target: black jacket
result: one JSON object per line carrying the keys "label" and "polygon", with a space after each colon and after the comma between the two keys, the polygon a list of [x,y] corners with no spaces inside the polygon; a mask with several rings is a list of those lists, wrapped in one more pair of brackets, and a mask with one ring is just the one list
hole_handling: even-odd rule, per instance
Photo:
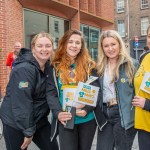
{"label": "black jacket", "polygon": [[[51,141],[57,135],[58,131],[58,114],[63,111],[62,110],[59,100],[59,92],[58,88],[56,75],[55,70],[51,65],[51,68],[49,70],[49,78],[47,84],[47,100],[51,110],[52,110],[53,114],[53,117],[51,129]],[[91,106],[87,106],[87,104],[83,109],[88,113],[92,111],[93,111],[95,116],[96,122],[100,130],[104,127],[107,122],[107,121],[103,113],[99,104],[100,102],[101,97],[98,98],[97,106],[95,108]],[[100,87],[99,81],[98,79],[91,84],[98,87]],[[91,75],[93,76],[97,76],[96,70],[93,70]],[[101,96],[101,90],[99,90],[99,96]]]}
{"label": "black jacket", "polygon": [[47,116],[49,113],[49,108],[46,99],[46,80],[48,76],[49,65],[49,61],[45,66],[45,69],[44,74],[40,69],[40,67],[38,63],[31,53],[31,50],[25,49],[21,49],[19,56],[15,62],[15,67],[13,68],[11,73],[9,82],[7,86],[6,93],[6,94],[2,103],[0,111],[0,115],[3,123],[10,126],[23,132],[24,136],[28,137],[33,136],[33,135],[38,127],[39,128],[45,125],[48,121]]}

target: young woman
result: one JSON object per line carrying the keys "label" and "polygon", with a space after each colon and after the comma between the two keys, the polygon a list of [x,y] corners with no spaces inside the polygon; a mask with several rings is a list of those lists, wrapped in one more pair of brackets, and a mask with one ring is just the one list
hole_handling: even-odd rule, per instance
{"label": "young woman", "polygon": [[48,73],[49,67],[49,59],[52,54],[53,50],[53,41],[51,37],[48,33],[38,33],[33,39],[31,44],[32,48],[32,51],[27,49],[21,49],[19,56],[15,62],[15,66],[11,73],[10,79],[7,87],[6,94],[3,101],[1,106],[0,113],[3,125],[4,137],[6,145],[7,150],[13,150],[26,149],[33,139],[33,141],[40,149],[45,150],[58,150],[58,145],[56,139],[52,142],[50,142],[50,138],[51,126],[48,121],[49,108],[46,99],[46,81]]}
{"label": "young woman", "polygon": [[132,105],[132,101],[134,94],[133,79],[136,68],[138,65],[138,63],[130,57],[121,38],[117,32],[112,30],[102,32],[100,39],[100,42],[98,58],[97,70],[98,70],[100,86],[101,88],[100,105],[102,108],[104,114],[108,121],[104,127],[102,131],[98,131],[97,144],[97,150],[113,150],[115,145],[116,150],[131,150],[132,145],[136,132],[133,126],[134,122],[134,109],[131,109]]}
{"label": "young woman", "polygon": [[[139,149],[142,150],[149,150],[150,146],[150,110],[150,96],[149,92],[146,92],[142,90],[140,90],[140,87],[142,83],[143,78],[146,72],[149,72],[150,74],[150,51],[146,51],[144,55],[142,57],[141,63],[139,68],[136,74],[134,79],[134,83],[136,95],[133,100],[132,104],[134,105],[132,106],[136,106],[135,117],[135,128],[138,129],[138,135]],[[147,46],[150,50],[150,25],[147,30]],[[147,88],[149,88],[149,85],[147,85]]]}
{"label": "young woman", "polygon": [[[72,116],[71,113],[64,111],[65,112],[62,111],[63,95],[63,91],[62,86],[64,85],[68,85],[72,86],[77,85],[79,81],[85,82],[88,78],[93,72],[94,67],[95,69],[95,64],[91,59],[85,46],[85,44],[82,33],[80,31],[76,30],[69,30],[69,31],[65,33],[63,37],[60,40],[57,51],[56,51],[54,59],[52,63],[55,69],[55,72],[54,77],[57,88],[58,86],[59,100],[57,99],[58,95],[56,91],[54,93],[53,89],[49,88],[49,91],[56,94],[56,96],[52,98],[48,102],[53,111],[54,118],[55,120],[55,118],[59,120],[59,132],[60,150],[90,150],[95,132],[96,128],[96,123],[94,117],[93,111],[94,107],[79,105],[81,106],[76,107],[76,112],[74,129],[72,130],[65,128],[64,129],[65,124],[65,120],[66,121],[70,120]],[[49,84],[55,84],[53,83],[55,82],[51,83]]]}

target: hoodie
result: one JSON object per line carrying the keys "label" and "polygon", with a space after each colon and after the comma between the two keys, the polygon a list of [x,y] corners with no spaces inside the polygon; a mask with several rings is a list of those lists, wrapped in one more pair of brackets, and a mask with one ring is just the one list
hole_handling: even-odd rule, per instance
{"label": "hoodie", "polygon": [[49,108],[46,99],[46,80],[48,76],[49,62],[46,63],[44,72],[41,71],[38,63],[32,54],[31,50],[23,48],[20,52],[18,58],[15,60],[14,65],[15,66],[12,70],[8,84],[6,90],[6,94],[2,103],[0,111],[0,116],[2,120],[3,123],[14,128],[19,130],[22,131],[25,137],[29,137],[33,136],[37,129],[45,125],[48,121],[47,117],[49,113]]}

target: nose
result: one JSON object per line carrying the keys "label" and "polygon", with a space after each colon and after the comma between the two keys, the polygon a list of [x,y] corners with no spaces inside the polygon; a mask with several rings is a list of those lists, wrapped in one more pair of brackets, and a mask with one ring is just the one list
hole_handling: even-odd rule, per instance
{"label": "nose", "polygon": [[76,43],[74,41],[72,44],[73,47],[76,47]]}
{"label": "nose", "polygon": [[109,49],[110,50],[114,49],[113,48],[110,44]]}

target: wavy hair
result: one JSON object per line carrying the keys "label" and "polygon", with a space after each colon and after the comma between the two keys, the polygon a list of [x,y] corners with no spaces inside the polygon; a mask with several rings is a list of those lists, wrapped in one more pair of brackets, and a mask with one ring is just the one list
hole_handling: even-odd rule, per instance
{"label": "wavy hair", "polygon": [[52,62],[52,64],[56,70],[56,74],[58,77],[60,71],[61,73],[61,80],[63,83],[64,84],[69,84],[69,81],[70,77],[68,73],[68,70],[71,64],[71,60],[69,56],[68,56],[66,51],[68,42],[71,36],[75,34],[81,36],[81,49],[79,53],[75,59],[74,62],[76,66],[76,83],[78,83],[80,81],[84,81],[86,80],[88,75],[90,74],[92,69],[96,67],[94,60],[93,62],[92,60],[85,45],[85,43],[82,32],[81,32],[78,30],[71,30],[67,31],[61,39],[60,39],[57,50],[56,50],[54,58]]}
{"label": "wavy hair", "polygon": [[132,84],[133,79],[134,75],[134,71],[135,69],[132,59],[129,54],[121,37],[116,31],[112,30],[106,30],[108,31],[103,31],[100,38],[99,44],[98,57],[98,61],[97,66],[98,74],[101,75],[99,76],[104,75],[104,71],[106,66],[108,62],[108,57],[105,55],[102,42],[103,42],[103,40],[107,37],[111,37],[117,40],[119,44],[120,48],[120,51],[117,63],[113,73],[112,82],[114,82],[118,80],[119,78],[119,69],[122,64],[125,63],[125,72],[129,80],[129,84]]}

